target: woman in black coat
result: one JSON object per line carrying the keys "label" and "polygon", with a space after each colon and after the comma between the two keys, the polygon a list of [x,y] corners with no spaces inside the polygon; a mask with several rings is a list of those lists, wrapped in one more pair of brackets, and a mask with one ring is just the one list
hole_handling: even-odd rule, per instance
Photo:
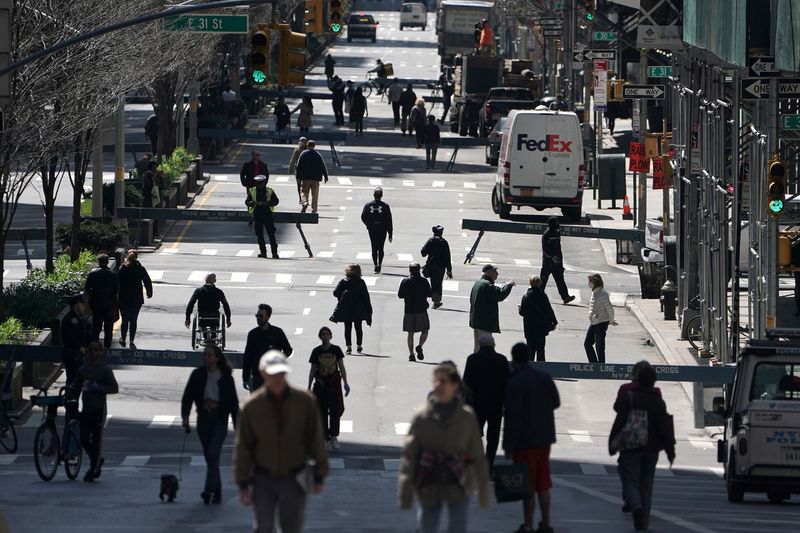
{"label": "woman in black coat", "polygon": [[148,299],[152,298],[153,292],[152,282],[146,269],[138,260],[136,251],[130,251],[118,272],[119,290],[119,307],[121,319],[121,329],[120,345],[124,347],[126,343],[126,335],[130,329],[130,348],[136,349],[134,341],[137,330],[138,315],[144,302],[142,291],[143,285]]}
{"label": "woman in black coat", "polygon": [[190,430],[189,417],[193,403],[197,412],[197,433],[202,445],[207,468],[204,490],[201,494],[204,503],[221,503],[220,455],[227,433],[229,416],[235,429],[239,410],[239,404],[231,369],[221,349],[215,343],[206,343],[203,355],[204,366],[194,369],[184,390],[181,405],[182,424],[188,434]]}
{"label": "woman in black coat", "polygon": [[352,354],[352,327],[355,326],[356,335],[357,353],[364,351],[362,347],[363,335],[362,322],[366,321],[367,325],[371,327],[372,319],[372,308],[369,294],[366,284],[361,276],[361,267],[357,264],[351,264],[345,270],[345,276],[337,285],[332,295],[339,300],[330,321],[337,323],[343,322],[346,344],[346,354]]}
{"label": "woman in black coat", "polygon": [[442,291],[443,279],[446,272],[448,279],[452,279],[452,272],[451,255],[448,242],[443,237],[444,228],[440,225],[432,227],[433,235],[422,248],[421,253],[422,257],[427,257],[427,261],[423,269],[423,276],[430,278],[433,305],[433,309],[439,309],[442,305]]}
{"label": "woman in black coat", "polygon": [[523,317],[524,327],[524,335],[529,348],[530,360],[545,361],[545,339],[549,332],[554,330],[558,323],[554,311],[546,294],[541,287],[541,278],[533,275],[530,279],[530,287],[522,299],[519,309],[519,314]]}

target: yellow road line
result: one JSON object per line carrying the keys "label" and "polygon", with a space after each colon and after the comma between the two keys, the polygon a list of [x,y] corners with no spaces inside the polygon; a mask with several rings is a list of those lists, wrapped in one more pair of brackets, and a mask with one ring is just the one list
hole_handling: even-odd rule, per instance
{"label": "yellow road line", "polygon": [[[193,221],[189,220],[185,225],[176,239],[172,244],[171,249],[174,249],[178,247],[188,230],[191,226]],[[215,183],[211,189],[198,203],[198,207],[203,207],[203,206],[219,186],[219,183]]]}

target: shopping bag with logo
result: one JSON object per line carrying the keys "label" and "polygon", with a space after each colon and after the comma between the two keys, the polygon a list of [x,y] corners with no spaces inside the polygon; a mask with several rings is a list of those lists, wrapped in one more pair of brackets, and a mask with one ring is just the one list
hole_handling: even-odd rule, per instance
{"label": "shopping bag with logo", "polygon": [[497,465],[494,467],[495,473],[495,495],[498,503],[517,501],[527,499],[532,497],[531,484],[529,470],[527,464],[521,463],[515,463],[507,465]]}

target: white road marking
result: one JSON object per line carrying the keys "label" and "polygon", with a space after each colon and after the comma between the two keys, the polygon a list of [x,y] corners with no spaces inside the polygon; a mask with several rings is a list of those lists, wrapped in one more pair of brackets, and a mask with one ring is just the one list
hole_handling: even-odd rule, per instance
{"label": "white road marking", "polygon": [[301,335],[303,332],[303,328],[296,328],[294,332],[295,335]]}
{"label": "white road marking", "polygon": [[345,468],[344,459],[339,457],[333,458],[329,457],[328,462],[329,468],[333,470],[342,470]]}
{"label": "white road marking", "polygon": [[290,177],[288,176],[278,176],[275,181],[280,183],[284,183],[289,182]]}
{"label": "white road marking", "polygon": [[599,464],[583,463],[579,464],[582,474],[586,475],[599,476],[604,476],[608,475],[608,471],[606,469],[604,465]]}
{"label": "white road marking", "polygon": [[338,244],[335,242],[334,242],[330,244],[330,247],[333,248],[337,247]]}
{"label": "white road marking", "polygon": [[523,259],[514,259],[516,265],[519,266],[531,266],[531,262],[529,260]]}
{"label": "white road marking", "polygon": [[476,184],[473,182],[464,182],[463,184],[464,188],[472,189],[476,189]]}
{"label": "white road marking", "polygon": [[344,217],[343,216],[339,216],[338,218],[337,216],[337,221],[342,222],[340,221],[344,221]]}
{"label": "white road marking", "polygon": [[335,277],[336,276],[330,275],[322,275],[317,279],[316,284],[325,285],[331,285],[334,283]]}
{"label": "white road marking", "polygon": [[165,271],[161,270],[150,270],[149,273],[150,277],[152,281],[158,281],[162,280],[164,275]]}
{"label": "white road marking", "polygon": [[403,253],[399,253],[395,255],[397,255],[397,259],[398,261],[402,261],[413,262],[413,255],[411,254]]}
{"label": "white road marking", "polygon": [[709,470],[716,476],[720,478],[724,478],[724,468],[722,467],[708,467]]}
{"label": "white road marking", "polygon": [[249,249],[251,250],[239,250],[236,255],[238,257],[251,257],[255,254],[255,250]]}
{"label": "white road marking", "polygon": [[302,314],[305,315],[309,315],[311,311],[311,308],[305,308],[302,310]]}
{"label": "white road marking", "polygon": [[371,253],[369,252],[358,252],[356,258],[358,260],[367,260],[371,259]]}
{"label": "white road marking", "polygon": [[291,258],[295,256],[296,252],[297,251],[291,250],[288,250],[284,251],[279,251],[279,257],[283,259],[284,258]]}
{"label": "white road marking", "polygon": [[446,183],[445,181],[433,181],[432,186],[434,188],[443,187],[441,188],[445,187]]}
{"label": "white road marking", "polygon": [[224,175],[217,175],[213,177],[215,181],[228,181],[228,176]]}
{"label": "white road marking", "polygon": [[246,282],[248,278],[250,273],[246,272],[232,272],[231,275],[230,281],[233,282],[242,283]]}
{"label": "white road marking", "polygon": [[406,422],[401,422],[403,423],[395,423],[394,426],[395,431],[396,435],[403,436],[407,435],[411,424]]}
{"label": "white road marking", "polygon": [[352,185],[352,182],[350,178],[344,177],[337,177],[338,183],[341,185]]}
{"label": "white road marking", "polygon": [[657,467],[656,469],[655,476],[658,477],[675,477],[675,475],[671,469],[667,467]]}
{"label": "white road marking", "polygon": [[491,258],[487,257],[475,257],[475,260],[480,263],[491,263],[493,262]]}
{"label": "white road marking", "polygon": [[459,282],[454,280],[443,280],[443,285],[442,287],[443,291],[458,292],[459,290]]}
{"label": "white road marking", "polygon": [[217,255],[218,251],[217,249],[204,249],[201,251],[201,255],[206,255],[213,256]]}
{"label": "white road marking", "polygon": [[384,467],[384,471],[399,471],[400,459],[383,459]]}
{"label": "white road marking", "polygon": [[404,187],[414,187],[415,185],[415,181],[413,180],[404,180],[403,179],[402,184]]}
{"label": "white road marking", "polygon": [[376,277],[372,277],[364,276],[362,278],[367,286],[375,286],[376,282],[378,278]]}
{"label": "white road marking", "polygon": [[335,252],[331,251],[322,251],[317,253],[317,257],[322,258],[332,258]]}
{"label": "white road marking", "polygon": [[317,291],[312,290],[311,292],[310,290],[308,296],[312,297],[316,296],[317,292]]}
{"label": "white road marking", "polygon": [[374,178],[370,178],[369,181],[370,185],[375,186],[379,186],[382,184],[382,180],[380,179]]}
{"label": "white road marking", "polygon": [[165,248],[167,249],[164,249],[159,253],[164,254],[174,254],[178,253],[178,248]]}
{"label": "white road marking", "polygon": [[14,455],[0,455],[0,465],[3,466],[8,466],[12,464],[16,460],[17,456],[17,454],[12,454]]}
{"label": "white road marking", "polygon": [[161,428],[168,428],[173,424],[177,417],[172,415],[154,415],[152,421],[148,426],[148,429]]}
{"label": "white road marking", "polygon": [[333,234],[335,234],[339,233],[340,230],[338,228],[334,228],[332,231]]}
{"label": "white road marking", "polygon": [[568,432],[572,440],[576,442],[583,443],[592,443],[593,441],[589,435],[588,431],[576,430],[569,430]]}
{"label": "white road marking", "polygon": [[351,420],[340,420],[340,432],[343,433],[352,433],[353,431],[353,421]]}
{"label": "white road marking", "polygon": [[275,275],[275,281],[276,283],[287,284],[291,284],[292,282],[292,274],[289,274],[279,273]]}
{"label": "white road marking", "polygon": [[340,206],[340,210],[344,211],[345,210],[348,208],[345,206]]}
{"label": "white road marking", "polygon": [[149,460],[150,456],[134,455],[126,456],[120,464],[120,466],[127,467],[141,467],[146,465]]}
{"label": "white road marking", "polygon": [[189,276],[187,280],[188,281],[193,282],[200,281],[204,281],[205,277],[206,277],[207,273],[206,271],[193,271]]}

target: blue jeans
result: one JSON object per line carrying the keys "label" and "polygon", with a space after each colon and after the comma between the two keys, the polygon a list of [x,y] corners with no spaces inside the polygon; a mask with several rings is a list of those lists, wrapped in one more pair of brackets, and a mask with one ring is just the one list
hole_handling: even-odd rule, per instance
{"label": "blue jeans", "polygon": [[590,325],[585,338],[584,345],[589,363],[605,363],[605,342],[607,330],[609,326],[609,321],[593,325]]}
{"label": "blue jeans", "polygon": [[227,434],[227,421],[220,418],[215,410],[207,414],[203,413],[202,409],[198,416],[197,427],[198,436],[201,442],[207,467],[204,489],[205,492],[213,492],[218,495],[221,494],[220,459],[223,444]]}
{"label": "blue jeans", "polygon": [[618,464],[619,474],[623,487],[623,498],[634,511],[641,510],[643,521],[643,525],[647,526],[649,521],[655,472],[658,459],[658,452],[646,451],[623,451],[619,453]]}
{"label": "blue jeans", "polygon": [[420,506],[418,514],[419,528],[419,533],[437,533],[439,530],[439,525],[443,507],[446,505],[448,508],[449,520],[447,533],[465,533],[467,530],[467,523],[469,503],[469,497],[464,498],[448,504],[441,502],[429,507],[424,507]]}

